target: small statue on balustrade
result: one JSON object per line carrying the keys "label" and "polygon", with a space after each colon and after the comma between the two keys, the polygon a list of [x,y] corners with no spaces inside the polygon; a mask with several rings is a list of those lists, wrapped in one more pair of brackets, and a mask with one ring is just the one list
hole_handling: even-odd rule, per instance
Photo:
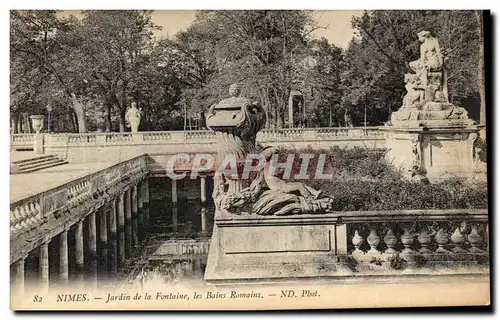
{"label": "small statue on balustrade", "polygon": [[131,132],[134,133],[138,132],[138,128],[140,123],[142,109],[141,108],[137,109],[137,104],[134,102],[132,102],[131,107],[127,109],[125,116],[125,119],[127,123],[127,127],[131,127]]}

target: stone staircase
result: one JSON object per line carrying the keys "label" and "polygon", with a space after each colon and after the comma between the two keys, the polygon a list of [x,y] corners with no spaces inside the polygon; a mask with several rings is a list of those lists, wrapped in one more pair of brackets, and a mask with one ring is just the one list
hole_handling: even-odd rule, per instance
{"label": "stone staircase", "polygon": [[10,174],[15,174],[28,173],[65,164],[69,163],[54,155],[47,155],[43,156],[11,162],[10,169]]}

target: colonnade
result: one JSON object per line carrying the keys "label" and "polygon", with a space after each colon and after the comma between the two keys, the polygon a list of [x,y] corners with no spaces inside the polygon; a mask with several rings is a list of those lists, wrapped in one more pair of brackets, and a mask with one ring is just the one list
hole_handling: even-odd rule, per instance
{"label": "colonnade", "polygon": [[[35,250],[26,253],[13,263],[13,284],[17,293],[24,293],[26,277],[26,261],[28,257],[39,260],[35,264],[38,268],[37,276],[38,289],[42,291],[48,291],[52,281],[56,280],[54,285],[64,286],[75,283],[79,286],[96,287],[99,280],[103,281],[117,274],[120,269],[126,266],[127,259],[133,256],[135,250],[145,238],[150,219],[149,210],[149,184],[147,178],[134,184],[129,185],[118,193],[111,196],[104,205],[86,215],[71,225],[66,226],[57,236],[45,239]],[[57,250],[49,250],[49,247],[57,246]]]}
{"label": "colonnade", "polygon": [[[199,176],[200,186],[200,190],[201,212],[201,231],[206,233],[207,229],[207,210],[206,206],[207,198],[207,178],[204,174]],[[179,200],[178,191],[179,185],[178,181],[180,180],[171,179],[171,191],[172,213],[172,221],[174,232],[177,232],[176,227],[177,227],[178,213],[178,204]],[[185,179],[190,179],[187,175]]]}

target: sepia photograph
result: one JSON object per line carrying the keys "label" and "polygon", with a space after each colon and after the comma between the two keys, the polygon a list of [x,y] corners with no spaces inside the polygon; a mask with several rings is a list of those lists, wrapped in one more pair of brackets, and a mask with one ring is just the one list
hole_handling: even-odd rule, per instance
{"label": "sepia photograph", "polygon": [[491,12],[484,10],[9,10],[10,230],[10,309],[15,310],[265,310],[490,306],[490,254],[487,149],[489,97]]}

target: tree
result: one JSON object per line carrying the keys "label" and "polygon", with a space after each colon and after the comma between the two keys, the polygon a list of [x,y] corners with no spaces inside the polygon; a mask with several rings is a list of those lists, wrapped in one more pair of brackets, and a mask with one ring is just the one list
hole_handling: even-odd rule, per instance
{"label": "tree", "polygon": [[153,30],[160,28],[151,21],[151,11],[97,10],[93,11],[85,11],[80,25],[72,35],[73,40],[79,43],[79,49],[74,56],[79,61],[80,73],[84,75],[87,82],[93,86],[93,92],[102,99],[106,117],[105,130],[110,132],[112,114],[115,109],[119,123],[119,128],[121,132],[125,131],[125,113],[133,91],[138,92],[138,87],[143,85],[140,81],[136,81],[142,71],[151,60],[149,56],[154,48]]}
{"label": "tree", "polygon": [[56,11],[46,10],[48,11],[11,11],[11,18],[10,44],[11,52],[11,60],[18,59],[29,62],[33,66],[33,70],[39,69],[44,74],[49,74],[58,84],[61,90],[69,100],[73,110],[77,118],[79,132],[87,132],[87,125],[84,112],[84,107],[78,96],[78,85],[71,76],[70,67],[64,57],[70,53],[66,50],[68,46],[60,40],[64,39],[65,33],[69,32],[74,27],[75,21],[72,19],[64,19],[56,17]]}
{"label": "tree", "polygon": [[[484,33],[483,34],[484,26],[484,12],[479,10],[475,11],[477,19],[478,28],[478,32],[479,38],[483,40],[483,41],[480,41],[479,52],[478,75],[478,84],[480,96],[480,124],[487,126],[486,125],[486,112],[485,89],[484,62]],[[483,140],[487,139],[486,138],[486,133],[485,128],[480,131],[480,135]]]}
{"label": "tree", "polygon": [[301,84],[297,82],[297,75],[300,69],[300,63],[304,58],[310,33],[316,28],[309,12],[305,11],[203,11],[198,14],[192,27],[177,36],[174,46],[177,53],[184,57],[178,69],[188,77],[178,77],[188,79],[187,89],[183,91],[183,103],[191,108],[195,107],[195,112],[208,108],[211,104],[227,96],[227,90],[230,84],[236,82],[241,84],[246,95],[262,104],[267,113],[269,127],[282,127],[284,123],[285,109],[290,91]]}

